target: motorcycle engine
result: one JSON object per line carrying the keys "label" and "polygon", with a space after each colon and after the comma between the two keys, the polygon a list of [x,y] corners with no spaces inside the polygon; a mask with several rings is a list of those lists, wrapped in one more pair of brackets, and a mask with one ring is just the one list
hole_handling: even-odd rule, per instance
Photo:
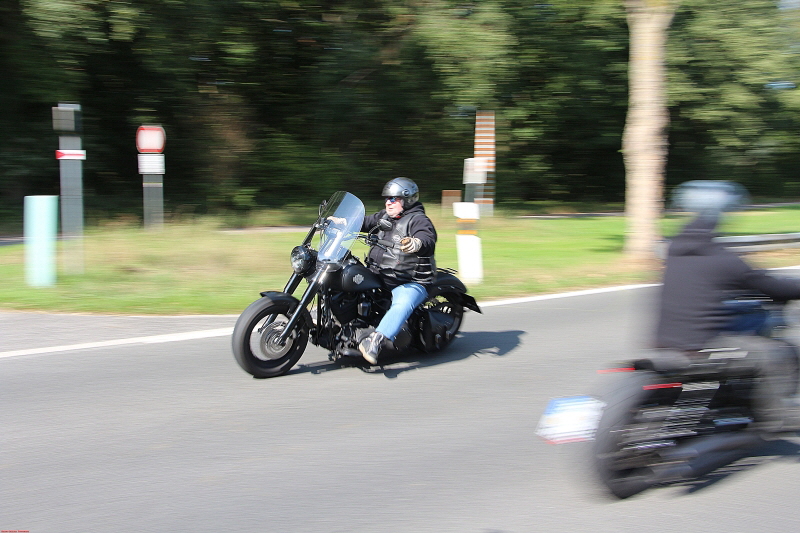
{"label": "motorcycle engine", "polygon": [[341,292],[333,295],[330,299],[330,307],[332,312],[341,324],[346,324],[358,318],[358,311],[359,297],[358,293]]}

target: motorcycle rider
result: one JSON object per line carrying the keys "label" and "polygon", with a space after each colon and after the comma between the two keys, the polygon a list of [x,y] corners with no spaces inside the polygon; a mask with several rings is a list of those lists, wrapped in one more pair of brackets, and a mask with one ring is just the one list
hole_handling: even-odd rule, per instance
{"label": "motorcycle rider", "polygon": [[755,335],[766,319],[763,315],[737,316],[723,304],[732,291],[758,291],[777,301],[800,299],[800,282],[772,276],[763,270],[753,268],[737,255],[713,240],[721,214],[738,206],[747,195],[741,186],[731,182],[698,180],[683,184],[676,192],[676,203],[679,208],[698,213],[670,243],[667,255],[660,300],[655,343],[657,348],[677,350],[683,355],[681,364],[688,364],[693,358],[703,357],[701,350],[711,347],[745,347],[759,369],[762,384],[760,395],[762,417],[769,424],[780,424],[786,408],[794,405],[794,381],[787,376],[795,373],[793,358],[786,355],[785,346]]}
{"label": "motorcycle rider", "polygon": [[386,249],[376,245],[372,246],[368,254],[367,263],[371,270],[379,274],[392,293],[392,304],[374,331],[359,343],[359,350],[366,361],[375,365],[384,343],[393,340],[415,308],[427,299],[427,287],[435,280],[436,268],[434,256],[437,234],[433,224],[426,214],[423,205],[419,200],[419,188],[411,179],[400,177],[388,180],[382,191],[386,208],[363,219],[362,231],[368,231],[376,226],[381,218],[391,221],[391,228],[378,233],[379,240],[392,242],[393,246]]}

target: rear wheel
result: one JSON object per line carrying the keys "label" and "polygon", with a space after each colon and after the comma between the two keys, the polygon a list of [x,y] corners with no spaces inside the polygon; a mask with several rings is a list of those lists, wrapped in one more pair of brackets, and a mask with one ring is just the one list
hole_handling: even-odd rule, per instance
{"label": "rear wheel", "polygon": [[297,363],[307,346],[309,325],[305,316],[301,316],[286,340],[282,345],[278,340],[288,322],[291,309],[295,304],[289,301],[274,301],[267,296],[250,305],[237,320],[232,337],[232,346],[235,359],[242,369],[257,378],[266,378],[279,376],[285,374]]}
{"label": "rear wheel", "polygon": [[592,465],[601,483],[617,498],[626,498],[649,488],[652,484],[653,474],[651,467],[658,459],[659,442],[651,438],[654,434],[655,425],[661,427],[658,417],[649,418],[643,415],[643,407],[658,409],[666,406],[666,402],[659,401],[658,396],[642,388],[657,381],[653,372],[637,371],[625,375],[600,398],[606,404],[597,429],[591,452]]}

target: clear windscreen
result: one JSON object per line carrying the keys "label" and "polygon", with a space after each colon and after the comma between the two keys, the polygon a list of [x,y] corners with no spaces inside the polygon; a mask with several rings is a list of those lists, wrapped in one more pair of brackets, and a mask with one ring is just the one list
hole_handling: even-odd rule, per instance
{"label": "clear windscreen", "polygon": [[360,199],[348,192],[338,191],[331,196],[321,215],[321,220],[324,224],[324,228],[321,234],[318,252],[318,261],[335,262],[343,259],[352,246],[361,229],[365,214],[365,208]]}

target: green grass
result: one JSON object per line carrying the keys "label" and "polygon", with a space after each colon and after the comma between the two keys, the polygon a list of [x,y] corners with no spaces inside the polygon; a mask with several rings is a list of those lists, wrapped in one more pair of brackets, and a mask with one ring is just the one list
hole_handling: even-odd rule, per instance
{"label": "green grass", "polygon": [[[281,290],[290,274],[288,256],[292,247],[299,243],[304,234],[224,230],[230,220],[206,219],[168,224],[163,231],[146,231],[122,222],[88,229],[83,241],[84,274],[67,274],[60,269],[56,286],[48,288],[29,288],[24,281],[24,250],[22,245],[0,247],[0,309],[140,314],[207,314],[238,313],[264,290]],[[468,288],[479,301],[508,297],[658,280],[659,271],[626,264],[622,255],[624,224],[623,217],[595,217],[556,219],[510,217],[527,211],[523,208],[498,212],[495,217],[482,219],[478,225],[483,249],[484,282]],[[730,234],[781,233],[799,231],[800,206],[787,207],[744,212],[731,216],[721,229]],[[455,219],[431,204],[428,211],[438,230],[437,262],[439,266],[457,268]],[[250,218],[260,224],[305,224],[316,217],[316,208],[296,208],[290,214],[285,211],[262,212]],[[800,263],[800,250],[790,249],[751,256],[749,260],[762,266],[780,266]],[[670,235],[687,219],[672,215],[663,221],[664,234]],[[367,248],[359,244],[353,252],[362,257]]]}

